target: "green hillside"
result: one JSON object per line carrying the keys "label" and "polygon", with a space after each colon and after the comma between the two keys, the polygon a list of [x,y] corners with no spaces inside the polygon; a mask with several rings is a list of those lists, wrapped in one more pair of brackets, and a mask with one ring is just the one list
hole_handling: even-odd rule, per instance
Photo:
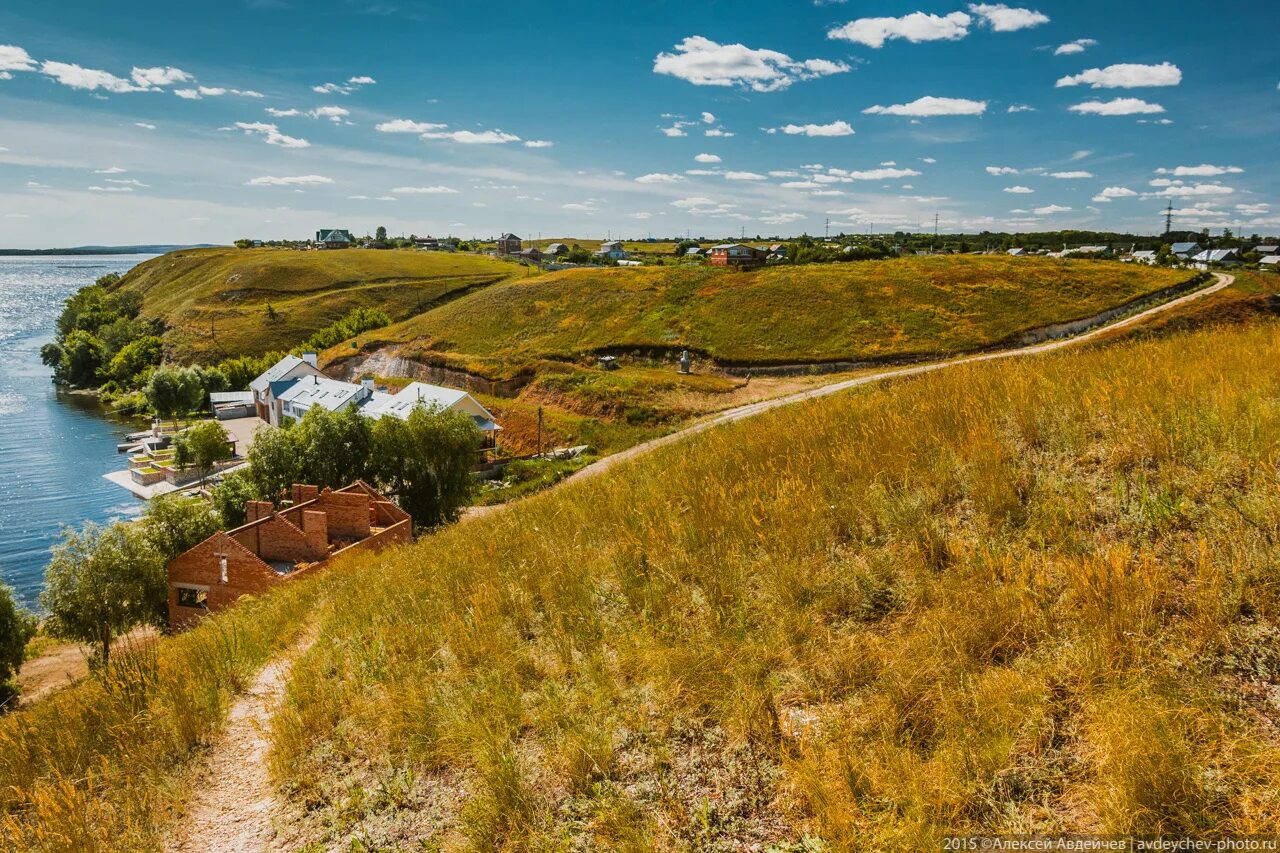
{"label": "green hillside", "polygon": [[379,332],[376,337],[499,375],[544,358],[576,358],[602,349],[657,348],[674,352],[685,346],[723,363],[766,364],[874,359],[948,353],[994,344],[1038,326],[1087,316],[1190,278],[1189,273],[1114,263],[992,256],[943,256],[828,265],[780,266],[746,274],[705,267],[569,270],[491,288]]}
{"label": "green hillside", "polygon": [[1275,454],[1280,442],[1280,325],[1269,317],[1037,358],[971,364],[773,411],[684,441],[374,558],[351,561],[240,606],[130,662],[106,685],[94,679],[0,720],[0,845],[20,849],[153,849],[181,822],[190,766],[216,732],[236,685],[300,634],[318,638],[296,664],[271,729],[271,765],[293,843],[313,849],[940,850],[944,835],[1047,833],[1232,836],[1272,832],[1280,822],[1280,658],[1280,545]]}
{"label": "green hillside", "polygon": [[393,250],[302,251],[283,249],[250,249],[213,248],[173,252],[141,264],[126,276],[123,288],[143,294],[143,317],[160,317],[171,327],[165,338],[172,356],[180,361],[214,361],[227,356],[260,353],[289,348],[358,307],[379,308],[396,320],[406,319],[469,290],[490,285],[526,271],[516,265],[477,255]]}

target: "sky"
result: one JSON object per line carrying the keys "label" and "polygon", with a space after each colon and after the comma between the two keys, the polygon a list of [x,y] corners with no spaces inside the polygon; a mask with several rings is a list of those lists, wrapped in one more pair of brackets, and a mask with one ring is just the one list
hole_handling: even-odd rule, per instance
{"label": "sky", "polygon": [[241,237],[302,239],[323,228],[486,238],[509,230],[525,237],[745,236],[932,230],[935,216],[942,231],[1093,229],[1159,234],[1170,203],[1176,227],[1280,234],[1280,64],[1273,2],[1209,3],[1038,2],[1026,5],[838,0],[649,2],[638,6],[568,2],[475,5],[447,0],[190,0],[186,2],[54,0],[0,6],[0,246],[39,248],[88,244],[225,243]]}

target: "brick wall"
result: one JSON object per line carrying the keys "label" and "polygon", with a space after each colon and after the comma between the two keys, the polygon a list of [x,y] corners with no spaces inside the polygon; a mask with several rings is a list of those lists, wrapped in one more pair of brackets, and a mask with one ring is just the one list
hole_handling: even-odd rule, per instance
{"label": "brick wall", "polygon": [[230,535],[265,561],[308,562],[319,560],[327,556],[327,541],[324,548],[313,547],[302,530],[281,515],[276,515],[231,531]]}
{"label": "brick wall", "polygon": [[[191,626],[210,612],[214,612],[230,605],[243,595],[260,593],[284,580],[225,533],[218,533],[171,561],[168,566],[169,592],[169,621],[171,629],[176,630]],[[206,587],[205,608],[191,608],[178,606],[178,586]],[[227,560],[227,583],[222,583],[219,555],[225,555]]]}

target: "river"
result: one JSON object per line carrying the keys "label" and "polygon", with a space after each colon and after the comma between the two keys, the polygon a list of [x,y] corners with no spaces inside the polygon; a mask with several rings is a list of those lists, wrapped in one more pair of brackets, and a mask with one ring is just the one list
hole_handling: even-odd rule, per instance
{"label": "river", "polygon": [[108,419],[93,399],[59,391],[50,380],[50,370],[40,362],[40,348],[52,339],[63,301],[79,288],[110,272],[123,273],[152,256],[56,256],[0,257],[0,580],[13,587],[22,603],[35,608],[49,554],[62,526],[137,516],[143,504],[101,476],[125,463],[115,448],[127,433],[140,430],[138,424]]}

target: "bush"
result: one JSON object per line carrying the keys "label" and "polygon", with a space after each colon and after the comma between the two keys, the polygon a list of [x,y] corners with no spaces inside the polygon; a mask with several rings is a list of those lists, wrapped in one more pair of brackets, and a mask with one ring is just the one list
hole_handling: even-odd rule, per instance
{"label": "bush", "polygon": [[13,680],[23,663],[27,642],[34,636],[37,625],[35,617],[16,603],[12,588],[0,583],[0,708],[6,707],[19,691]]}

